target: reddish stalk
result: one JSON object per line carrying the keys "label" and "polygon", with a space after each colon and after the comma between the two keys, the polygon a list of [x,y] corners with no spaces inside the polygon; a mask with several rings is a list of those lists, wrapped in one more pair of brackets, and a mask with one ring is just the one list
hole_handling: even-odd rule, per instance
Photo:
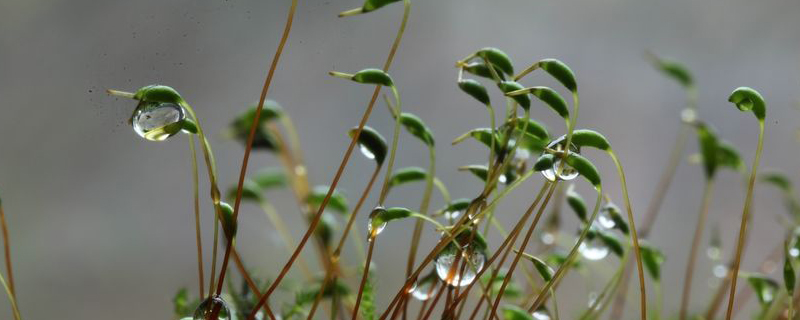
{"label": "reddish stalk", "polygon": [[5,265],[8,276],[9,289],[16,300],[16,294],[14,284],[10,252],[10,247],[8,231],[7,225],[3,208],[0,202],[0,226],[2,229],[2,234],[4,243],[4,247]]}

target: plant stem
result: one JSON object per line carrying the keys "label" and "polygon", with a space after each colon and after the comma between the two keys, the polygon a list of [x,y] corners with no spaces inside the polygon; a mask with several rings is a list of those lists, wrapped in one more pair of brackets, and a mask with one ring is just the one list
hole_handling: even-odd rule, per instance
{"label": "plant stem", "polygon": [[618,158],[611,148],[609,148],[608,153],[612,159],[617,169],[623,193],[626,208],[631,232],[631,237],[633,240],[633,247],[637,265],[640,288],[640,297],[641,319],[647,319],[646,295],[646,291],[643,266],[638,236],[631,205],[624,171]]}
{"label": "plant stem", "polygon": [[[326,274],[321,287],[326,288],[332,277],[334,279],[338,278],[334,274],[334,273],[338,267],[338,262],[346,239],[352,227],[358,212],[368,196],[377,177],[380,172],[381,167],[379,164],[373,172],[367,185],[361,195],[358,202],[352,211],[342,235],[336,248],[333,253],[331,260],[332,267],[326,270]],[[309,320],[313,319],[313,317],[325,290],[320,290],[316,297],[314,302],[311,307],[307,319]]]}
{"label": "plant stem", "polygon": [[[656,219],[663,201],[675,174],[677,168],[683,155],[686,143],[693,130],[692,125],[684,123],[681,127],[670,154],[668,162],[660,177],[653,195],[648,205],[643,223],[640,230],[641,238],[647,238],[652,227]],[[630,273],[625,273],[622,282],[621,289],[618,293],[612,310],[610,319],[619,319],[624,308],[626,294],[630,277]],[[687,90],[687,109],[694,111],[696,107],[697,93],[696,89],[692,87]]]}
{"label": "plant stem", "polygon": [[691,245],[690,249],[690,253],[686,268],[683,287],[683,292],[681,300],[680,315],[680,320],[686,320],[687,314],[688,304],[690,300],[691,288],[691,284],[693,279],[694,267],[696,263],[697,251],[701,247],[700,243],[708,214],[713,192],[714,181],[713,177],[709,177],[706,181],[702,201],[701,208],[698,216],[698,220]]}
{"label": "plant stem", "polygon": [[2,230],[2,234],[4,245],[4,250],[5,264],[6,270],[8,277],[8,283],[11,294],[12,294],[16,300],[16,293],[14,285],[14,281],[12,269],[12,264],[10,250],[9,234],[4,212],[2,205],[0,203],[0,227]]}
{"label": "plant stem", "polygon": [[378,234],[372,234],[368,240],[369,244],[367,252],[367,256],[362,277],[353,310],[352,320],[356,320],[358,317],[358,313],[364,288],[369,274],[369,269],[376,240]]}
{"label": "plant stem", "polygon": [[[292,237],[289,233],[289,230],[281,217],[272,205],[266,200],[259,201],[259,205],[273,226],[278,232],[288,252],[291,254],[295,246]],[[298,257],[298,263],[302,271],[308,280],[312,278],[312,274],[308,266],[302,257]]]}
{"label": "plant stem", "polygon": [[[273,58],[266,79],[264,83],[246,144],[237,186],[236,199],[234,203],[232,220],[235,225],[237,223],[239,211],[243,190],[243,186],[247,170],[250,154],[252,150],[252,146],[265,100],[281,55],[288,38],[291,29],[298,0],[292,0],[289,10],[284,30]],[[228,239],[222,264],[220,271],[219,280],[216,290],[217,294],[221,294],[231,249],[233,244],[233,239]],[[212,312],[212,320],[216,320],[220,307],[216,306]],[[253,313],[257,312],[259,306],[253,309]]]}
{"label": "plant stem", "polygon": [[9,286],[6,282],[5,278],[3,276],[1,272],[0,275],[0,283],[4,287],[12,308],[13,315],[16,320],[21,320],[21,318],[17,305],[16,299],[14,295],[11,291]]}
{"label": "plant stem", "polygon": [[547,295],[548,290],[552,287],[554,283],[559,281],[570,267],[576,257],[580,245],[586,238],[593,223],[596,219],[599,212],[599,209],[602,198],[602,186],[598,186],[597,189],[598,196],[596,202],[592,215],[589,220],[587,225],[583,230],[576,243],[572,248],[567,257],[565,262],[558,269],[551,280],[547,282],[544,288],[540,292],[534,302],[528,310],[530,312],[535,311],[544,301]]}
{"label": "plant stem", "polygon": [[195,229],[196,233],[196,241],[198,261],[198,270],[199,290],[200,294],[197,296],[202,297],[205,291],[204,286],[203,254],[201,237],[200,216],[199,191],[199,181],[198,168],[195,144],[195,140],[193,135],[189,135],[190,150],[191,154],[193,186],[194,206]]}
{"label": "plant stem", "polygon": [[[347,164],[364,126],[368,120],[375,103],[380,92],[381,86],[376,86],[371,99],[354,134],[334,177],[328,192],[320,205],[319,209],[312,219],[309,227],[294,252],[272,284],[265,293],[258,301],[256,305],[262,305],[280,283],[288,272],[294,261],[302,250],[321,219],[322,213],[331,197]],[[399,45],[406,27],[410,10],[410,0],[404,0],[404,12],[401,24],[389,54],[384,64],[383,71],[388,71]],[[252,312],[246,319],[253,320],[256,314]]]}
{"label": "plant stem", "polygon": [[[426,178],[426,184],[422,200],[420,206],[420,214],[427,215],[428,213],[431,195],[434,184],[434,179],[436,171],[435,149],[433,146],[429,146],[429,167]],[[406,278],[410,275],[414,265],[420,239],[422,234],[423,224],[421,220],[416,221],[414,231],[413,231],[406,270]],[[404,315],[406,312],[404,307],[404,309]]]}
{"label": "plant stem", "polygon": [[493,305],[491,313],[494,315],[499,305],[499,303],[510,280],[517,265],[524,252],[531,237],[552,195],[555,190],[555,183],[550,188],[545,198],[530,225],[517,254],[507,272],[503,282],[498,292]]}
{"label": "plant stem", "polygon": [[738,275],[744,244],[746,237],[747,225],[751,208],[756,175],[762,152],[765,124],[763,119],[759,119],[759,129],[758,144],[748,185],[747,193],[743,210],[736,251],[736,255],[733,266],[733,272],[731,280],[731,285],[726,316],[726,320],[730,320],[732,314]]}

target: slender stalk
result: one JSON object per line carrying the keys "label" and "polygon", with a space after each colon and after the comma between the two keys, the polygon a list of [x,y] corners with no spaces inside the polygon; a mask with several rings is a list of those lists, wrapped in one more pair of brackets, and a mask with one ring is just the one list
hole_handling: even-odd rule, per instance
{"label": "slender stalk", "polygon": [[712,176],[706,180],[706,184],[704,190],[701,207],[698,217],[698,221],[696,227],[690,249],[690,253],[686,268],[683,287],[683,292],[681,300],[680,315],[680,320],[686,319],[687,315],[688,304],[690,300],[691,288],[691,284],[693,279],[694,267],[696,263],[697,252],[701,246],[700,244],[708,213],[713,192],[714,181]]}
{"label": "slender stalk", "polygon": [[546,283],[545,287],[541,290],[534,302],[528,310],[529,312],[533,312],[543,303],[546,298],[548,290],[552,287],[554,283],[558,282],[569,269],[577,255],[580,244],[582,244],[588,234],[593,223],[596,219],[599,212],[599,209],[602,198],[602,186],[598,186],[597,189],[598,196],[591,216],[587,225],[583,230],[578,239],[578,240],[569,253],[565,261],[555,273],[552,279]]}
{"label": "slender stalk", "polygon": [[4,212],[1,203],[0,206],[0,228],[2,228],[2,234],[4,245],[4,250],[5,264],[6,270],[8,277],[8,283],[11,294],[12,294],[16,300],[16,293],[14,285],[14,281],[12,269],[12,264],[10,250],[9,234]]}
{"label": "slender stalk", "polygon": [[[329,190],[322,202],[309,227],[294,252],[272,284],[265,293],[258,301],[257,305],[263,304],[281,282],[303,248],[319,222],[323,211],[327,204],[341,177],[363,128],[369,118],[371,112],[380,92],[381,86],[376,86],[371,99],[354,134],[334,177]],[[384,65],[383,70],[388,71],[399,45],[406,27],[410,10],[410,0],[404,0],[404,12],[401,24]],[[252,313],[246,319],[253,320],[256,314]]]}
{"label": "slender stalk", "polygon": [[[326,288],[333,277],[335,283],[337,277],[334,273],[338,266],[338,262],[346,239],[352,227],[358,212],[368,196],[377,177],[380,172],[381,167],[379,164],[375,169],[357,204],[352,211],[342,235],[337,246],[332,255],[331,260],[332,267],[326,270],[326,275],[323,281],[321,288]],[[308,320],[312,319],[321,300],[324,290],[320,290],[316,297],[314,302],[311,307],[307,318]]]}
{"label": "slender stalk", "polygon": [[218,218],[215,217],[212,247],[212,262],[210,276],[209,289],[207,298],[209,298],[213,295],[216,281],[215,277],[216,273],[217,258],[218,254],[219,238],[219,225]]}
{"label": "slender stalk", "polygon": [[624,171],[618,158],[611,148],[609,148],[608,153],[614,162],[617,169],[621,184],[628,217],[628,224],[630,225],[631,237],[633,240],[633,247],[637,265],[640,288],[640,297],[641,319],[647,319],[647,310],[646,303],[647,299],[646,294],[646,290],[641,253],[638,236],[631,205]]}
{"label": "slender stalk", "polygon": [[12,307],[12,312],[15,319],[16,320],[21,320],[20,312],[19,312],[17,304],[16,299],[5,279],[1,272],[0,274],[0,283],[4,288],[8,297],[10,303]]}
{"label": "slender stalk", "polygon": [[[259,205],[266,216],[275,229],[277,230],[287,251],[291,254],[295,246],[294,242],[288,228],[281,217],[273,206],[267,200],[259,201]],[[302,257],[298,257],[298,263],[302,271],[308,280],[312,278],[312,274],[307,264]]]}
{"label": "slender stalk", "polygon": [[396,115],[395,120],[395,125],[393,133],[393,137],[387,166],[383,184],[380,194],[379,201],[378,200],[379,205],[383,205],[389,191],[389,181],[390,183],[393,168],[396,157],[396,153],[398,145],[401,123],[401,118],[400,116],[402,108],[399,95],[395,86],[390,87],[396,99],[396,105],[393,110]]}
{"label": "slender stalk", "polygon": [[731,318],[735,296],[737,281],[744,244],[746,237],[747,225],[752,204],[753,191],[759,163],[762,152],[765,124],[763,119],[759,119],[759,132],[757,148],[749,181],[741,222],[733,267],[733,271],[731,279],[731,285],[726,316],[726,320],[730,320]]}
{"label": "slender stalk", "polygon": [[358,317],[358,313],[364,288],[369,274],[369,269],[376,240],[377,236],[377,233],[373,233],[370,237],[364,269],[358,292],[353,310],[352,320],[356,320]]}
{"label": "slender stalk", "polygon": [[[651,229],[655,222],[661,206],[674,177],[677,168],[681,161],[684,152],[685,146],[693,130],[692,125],[684,122],[681,127],[677,137],[671,150],[668,162],[658,181],[652,197],[648,205],[640,232],[642,238],[647,238]],[[622,282],[621,289],[618,293],[612,310],[610,319],[619,319],[624,307],[630,273],[625,273]],[[693,86],[687,89],[687,110],[696,111],[697,91]]]}
{"label": "slender stalk", "polygon": [[[245,178],[252,146],[265,100],[269,90],[276,69],[291,29],[298,0],[292,0],[283,33],[273,58],[265,81],[262,90],[248,137],[245,149],[238,181],[236,197],[233,208],[233,224],[237,223],[243,188]],[[228,239],[222,264],[220,271],[219,280],[216,290],[217,294],[221,294],[231,249],[233,243],[233,239]],[[216,318],[220,309],[217,305],[212,312],[212,320]],[[259,309],[256,307],[253,312],[254,313]]]}
{"label": "slender stalk", "polygon": [[195,222],[196,240],[198,263],[199,296],[202,297],[205,291],[204,286],[203,254],[201,236],[199,198],[199,181],[198,168],[195,144],[195,140],[193,135],[189,135],[190,150],[191,154],[193,178],[194,213]]}
{"label": "slender stalk", "polygon": [[539,221],[542,214],[547,206],[552,195],[555,190],[555,184],[549,188],[549,190],[539,209],[531,223],[516,256],[507,272],[503,282],[498,292],[493,305],[491,313],[493,317],[499,305],[500,301],[520,259],[527,246],[528,243]]}
{"label": "slender stalk", "polygon": [[[261,295],[257,285],[247,271],[235,247],[232,250],[232,256],[239,271],[245,281],[245,282],[254,295],[259,296]],[[271,320],[275,320],[276,318],[268,304],[264,304],[263,309]]]}
{"label": "slender stalk", "polygon": [[[436,168],[435,163],[435,149],[433,146],[429,146],[429,167],[426,178],[426,184],[421,203],[419,212],[423,215],[427,215],[428,213],[431,195],[433,190],[435,173]],[[406,277],[408,277],[412,272],[423,228],[423,222],[419,220],[415,223],[415,227],[412,236],[407,265],[406,270]],[[404,315],[406,312],[406,308],[404,308]]]}

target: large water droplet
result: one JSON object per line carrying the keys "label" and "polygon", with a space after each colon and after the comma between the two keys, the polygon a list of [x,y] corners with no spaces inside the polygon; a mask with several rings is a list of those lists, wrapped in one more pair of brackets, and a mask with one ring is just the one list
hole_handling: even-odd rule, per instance
{"label": "large water droplet", "polygon": [[[443,250],[435,259],[436,272],[440,279],[453,286],[464,286],[468,285],[474,281],[477,273],[482,269],[486,259],[483,253],[468,249],[462,250],[458,265],[453,266],[459,253],[457,249],[453,248]],[[453,268],[453,276],[449,277],[450,273]],[[463,265],[466,261],[466,266]]]}
{"label": "large water droplet", "polygon": [[196,320],[205,320],[210,317],[215,307],[219,307],[218,320],[228,320],[230,317],[230,311],[228,305],[219,295],[215,295],[211,297],[206,299],[199,305],[194,314],[193,319]]}
{"label": "large water droplet", "polygon": [[369,216],[368,229],[368,240],[370,241],[384,230],[388,222],[378,222],[376,219],[379,215],[386,211],[384,207],[380,206],[376,206],[372,211]]}
{"label": "large water droplet", "polygon": [[375,159],[375,155],[365,146],[361,144],[359,144],[359,148],[362,153],[366,158],[371,159]]}
{"label": "large water droplet", "polygon": [[141,102],[137,107],[131,119],[131,123],[135,132],[142,137],[148,140],[155,141],[162,141],[176,134],[181,130],[185,116],[183,108],[177,104],[169,103],[147,102]]}
{"label": "large water droplet", "polygon": [[581,243],[579,247],[579,251],[585,259],[592,260],[600,260],[605,258],[608,254],[609,250],[602,241],[599,236],[596,236],[591,239],[587,238]]}
{"label": "large water droplet", "polygon": [[[544,177],[550,181],[554,181],[558,178],[560,180],[567,181],[575,179],[578,175],[577,170],[564,163],[562,168],[562,159],[558,155],[553,163],[552,168],[545,170],[541,172]],[[564,149],[565,138],[564,137],[551,141],[551,143],[546,148],[551,149],[558,151],[563,151]],[[570,148],[570,152],[579,153],[579,149],[573,144]],[[556,172],[560,172],[557,176]]]}

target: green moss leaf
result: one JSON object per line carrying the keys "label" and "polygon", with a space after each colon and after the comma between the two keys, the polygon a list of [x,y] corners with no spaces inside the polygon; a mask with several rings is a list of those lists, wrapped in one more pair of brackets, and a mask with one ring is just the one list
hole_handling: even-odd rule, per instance
{"label": "green moss leaf", "polygon": [[707,179],[711,179],[714,175],[716,171],[718,163],[718,139],[712,128],[699,122],[696,128],[698,136],[699,144],[704,168]]}
{"label": "green moss leaf", "polygon": [[693,78],[689,70],[675,61],[666,59],[662,59],[652,54],[649,54],[650,59],[658,70],[664,73],[668,77],[673,79],[683,86],[683,87],[688,88],[693,86]]}
{"label": "green moss leaf", "polygon": [[566,162],[580,174],[596,187],[599,187],[601,184],[601,180],[599,172],[595,166],[587,159],[580,155],[576,153],[572,152],[567,157]]}
{"label": "green moss leaf", "polygon": [[490,99],[486,88],[482,84],[475,80],[471,79],[463,79],[458,82],[458,87],[463,91],[485,105],[490,105]]}
{"label": "green moss leaf", "polygon": [[487,181],[486,180],[488,176],[488,167],[484,165],[466,165],[468,166],[463,166],[458,168],[459,171],[468,171],[470,172],[483,181]]}
{"label": "green moss leaf", "polygon": [[665,260],[663,253],[658,249],[650,245],[640,245],[640,249],[643,263],[646,269],[652,278],[656,281],[660,281],[661,267]]}
{"label": "green moss leaf", "polygon": [[575,189],[571,186],[567,190],[566,195],[567,203],[573,211],[574,211],[581,221],[586,222],[587,220],[587,207],[585,202],[583,198],[578,193],[573,190]]}
{"label": "green moss leaf", "polygon": [[566,64],[556,59],[543,59],[538,62],[540,68],[546,71],[568,89],[572,92],[577,92],[577,84],[574,73]]}
{"label": "green moss leaf", "polygon": [[393,86],[393,80],[387,73],[382,70],[378,69],[369,68],[360,71],[353,75],[352,80],[359,83],[366,84],[370,84],[386,86]]}
{"label": "green moss leaf", "polygon": [[224,202],[221,202],[220,205],[223,230],[227,239],[232,239],[235,237],[237,230],[237,224],[233,217],[234,213],[234,209],[228,204]]}
{"label": "green moss leaf", "polygon": [[476,54],[477,56],[485,59],[502,71],[504,73],[511,76],[514,72],[513,68],[513,64],[507,54],[501,50],[496,48],[489,47],[479,50]]}
{"label": "green moss leaf", "polygon": [[390,179],[389,184],[390,187],[394,187],[400,185],[413,182],[425,180],[427,176],[427,172],[423,169],[419,167],[407,167],[396,170]]}
{"label": "green moss leaf", "polygon": [[559,93],[552,89],[548,87],[540,86],[529,88],[531,94],[537,97],[554,111],[560,116],[565,119],[569,119],[569,113],[567,103]]}
{"label": "green moss leaf", "polygon": [[[246,178],[243,183],[242,194],[242,201],[250,201],[258,203],[264,200],[261,194],[262,190],[257,183],[250,179]],[[227,198],[231,201],[235,201],[238,190],[238,185],[233,185],[228,189]]]}
{"label": "green moss leaf", "polygon": [[[502,92],[507,93],[524,89],[522,85],[514,81],[503,81],[498,83],[498,87]],[[513,99],[525,110],[530,110],[531,101],[529,95],[522,95],[517,95],[510,97]]]}
{"label": "green moss leaf", "polygon": [[583,146],[591,147],[606,151],[611,148],[610,144],[606,138],[601,134],[593,130],[585,129],[579,129],[573,131],[572,139],[571,142],[579,147],[585,147]]}
{"label": "green moss leaf", "polygon": [[409,113],[401,113],[400,118],[400,122],[405,128],[409,133],[423,141],[427,145],[431,147],[435,145],[434,137],[431,131],[419,117],[413,114]]}
{"label": "green moss leaf", "polygon": [[533,169],[536,171],[542,171],[550,169],[552,169],[554,162],[555,158],[553,154],[542,154],[537,160],[534,164]]}
{"label": "green moss leaf", "polygon": [[[469,73],[482,77],[490,79],[493,79],[493,76],[490,70],[486,64],[482,62],[473,62],[464,66],[464,70]],[[506,80],[504,72],[498,72],[498,76],[499,76],[501,80]]]}
{"label": "green moss leaf", "polygon": [[767,307],[771,304],[775,297],[778,286],[777,282],[771,279],[764,275],[760,274],[749,274],[745,275],[754,292],[755,292],[759,302],[763,309]]}
{"label": "green moss leaf", "polygon": [[[337,190],[334,191],[326,207],[335,211],[342,214],[346,214],[348,211],[348,206],[346,197]],[[311,205],[316,208],[320,206],[328,192],[329,188],[328,186],[321,185],[319,186],[315,186],[308,195],[307,202]]]}
{"label": "green moss leaf", "polygon": [[162,85],[148,85],[137,90],[133,97],[134,99],[146,102],[150,102],[171,103],[180,105],[185,102],[178,92],[174,89],[168,86]]}
{"label": "green moss leaf", "polygon": [[282,188],[287,186],[287,178],[285,173],[282,168],[272,167],[270,168],[265,168],[258,171],[253,175],[252,180],[260,189],[265,191],[276,188]]}

